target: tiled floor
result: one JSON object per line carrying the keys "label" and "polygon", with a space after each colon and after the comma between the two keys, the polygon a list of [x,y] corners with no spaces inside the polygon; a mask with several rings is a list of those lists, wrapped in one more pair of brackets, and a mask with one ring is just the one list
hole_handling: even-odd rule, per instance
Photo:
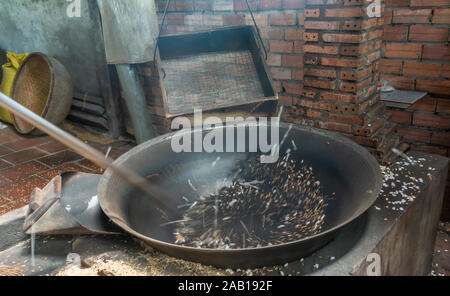
{"label": "tiled floor", "polygon": [[[10,127],[0,128],[0,215],[28,204],[30,194],[35,187],[43,188],[53,177],[67,171],[75,171],[93,173],[102,173],[102,170],[93,163],[77,154],[58,142],[47,136],[41,137],[26,137],[19,135]],[[133,147],[130,143],[122,141],[117,141],[110,144],[100,144],[93,142],[88,143],[105,153],[111,147],[110,157],[116,158]]]}

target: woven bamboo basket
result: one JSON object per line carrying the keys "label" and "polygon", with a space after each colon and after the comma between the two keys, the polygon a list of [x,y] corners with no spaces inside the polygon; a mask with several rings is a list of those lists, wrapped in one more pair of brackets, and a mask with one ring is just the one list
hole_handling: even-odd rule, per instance
{"label": "woven bamboo basket", "polygon": [[[54,124],[59,125],[66,118],[69,113],[72,101],[73,91],[71,78],[65,67],[56,59],[45,55],[41,53],[31,53],[25,60],[19,69],[16,75],[11,92],[11,97],[19,103],[30,110],[46,119]],[[39,135],[42,133],[33,126],[18,117],[13,115],[13,123],[18,132],[22,134],[28,134]]]}

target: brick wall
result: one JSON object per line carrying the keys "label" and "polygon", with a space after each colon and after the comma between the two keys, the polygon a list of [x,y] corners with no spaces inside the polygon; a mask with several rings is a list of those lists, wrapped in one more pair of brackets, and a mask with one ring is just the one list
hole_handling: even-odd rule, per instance
{"label": "brick wall", "polygon": [[398,144],[398,138],[395,133],[395,125],[389,122],[390,115],[386,114],[384,104],[380,102],[379,83],[379,62],[381,57],[383,17],[370,17],[367,10],[371,7],[371,1],[363,0],[308,0],[306,3],[304,29],[304,77],[303,81],[304,89],[300,99],[294,99],[292,108],[288,111],[287,120],[326,129],[337,131],[366,147],[381,162],[388,162],[392,157],[391,149]]}
{"label": "brick wall", "polygon": [[[269,53],[267,62],[271,69],[271,74],[280,97],[280,104],[287,106],[284,116],[285,121],[305,124],[340,132],[367,147],[381,161],[386,160],[392,147],[397,144],[398,140],[394,133],[394,125],[388,123],[389,115],[385,113],[384,105],[379,102],[379,93],[377,89],[379,78],[378,64],[381,54],[383,18],[369,18],[366,14],[366,9],[370,2],[365,0],[350,1],[346,0],[250,0],[264,42]],[[165,23],[163,34],[172,34],[211,29],[217,27],[253,24],[244,0],[186,0],[171,2]],[[166,0],[156,0],[160,18],[166,4]]]}
{"label": "brick wall", "polygon": [[[450,47],[450,0],[386,0],[386,7],[384,13],[385,22],[383,39],[384,41],[383,58],[380,65],[381,77],[391,82],[393,86],[399,89],[414,90],[427,92],[431,94],[406,110],[391,108],[388,112],[392,114],[392,121],[398,123],[398,132],[404,141],[411,143],[412,149],[445,156],[450,156]],[[450,180],[449,178],[443,216],[450,219]]]}

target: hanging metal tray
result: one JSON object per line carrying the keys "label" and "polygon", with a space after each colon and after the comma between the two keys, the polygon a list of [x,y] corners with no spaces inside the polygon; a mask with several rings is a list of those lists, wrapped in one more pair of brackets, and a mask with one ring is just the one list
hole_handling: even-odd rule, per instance
{"label": "hanging metal tray", "polygon": [[159,40],[159,51],[162,76],[161,83],[164,107],[167,117],[193,113],[194,109],[211,110],[277,100],[278,98],[269,74],[269,69],[266,64],[266,52],[258,38],[255,28],[251,26],[240,26],[179,35],[162,36]]}

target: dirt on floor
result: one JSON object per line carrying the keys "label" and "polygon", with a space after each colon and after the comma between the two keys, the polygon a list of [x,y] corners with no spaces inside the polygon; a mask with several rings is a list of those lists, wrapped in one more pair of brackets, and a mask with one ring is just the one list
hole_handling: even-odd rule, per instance
{"label": "dirt on floor", "polygon": [[450,255],[449,251],[450,247],[450,222],[441,222],[439,228],[437,236],[433,258],[432,268],[431,275],[436,276],[450,276]]}

